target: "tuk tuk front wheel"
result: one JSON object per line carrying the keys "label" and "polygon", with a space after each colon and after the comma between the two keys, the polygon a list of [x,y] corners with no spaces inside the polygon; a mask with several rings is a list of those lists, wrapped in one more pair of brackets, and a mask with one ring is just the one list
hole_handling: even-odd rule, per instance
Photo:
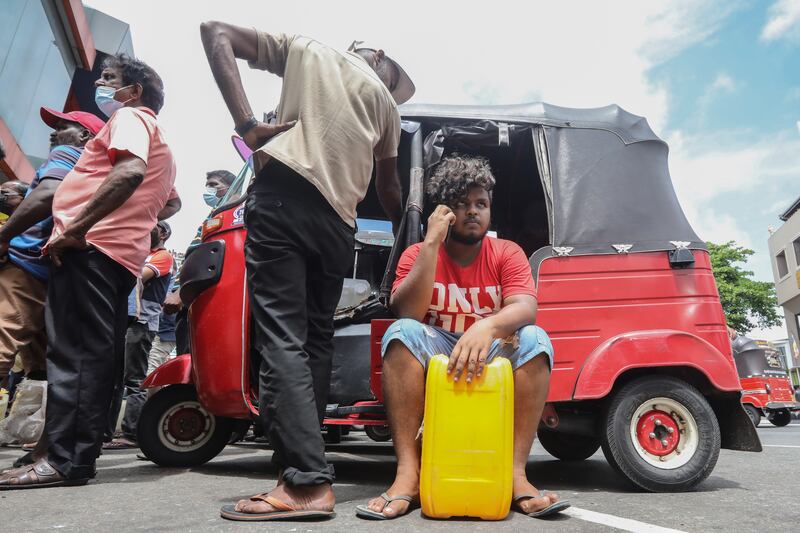
{"label": "tuk tuk front wheel", "polygon": [[189,385],[173,385],[160,390],[147,400],[142,409],[138,426],[138,441],[141,449],[145,456],[160,466],[175,467],[184,467],[201,465],[218,455],[230,440],[235,424],[233,419],[215,416],[204,409],[198,400],[194,387]]}
{"label": "tuk tuk front wheel", "polygon": [[613,397],[606,413],[604,428],[601,435],[601,445],[608,462],[621,474],[642,489],[653,492],[679,492],[692,489],[710,474],[717,461],[721,445],[721,437],[717,418],[709,404],[696,388],[680,379],[668,376],[651,376],[637,379],[621,388]]}
{"label": "tuk tuk front wheel", "polygon": [[783,427],[789,424],[791,420],[791,412],[787,409],[781,409],[769,413],[767,417],[770,423],[778,427]]}
{"label": "tuk tuk front wheel", "polygon": [[760,423],[762,416],[760,410],[754,406],[750,404],[744,404],[744,409],[756,428]]}
{"label": "tuk tuk front wheel", "polygon": [[575,435],[551,430],[541,429],[538,432],[539,441],[548,453],[561,460],[570,461],[575,461],[584,460],[590,457],[597,451],[600,446],[600,440],[595,436]]}

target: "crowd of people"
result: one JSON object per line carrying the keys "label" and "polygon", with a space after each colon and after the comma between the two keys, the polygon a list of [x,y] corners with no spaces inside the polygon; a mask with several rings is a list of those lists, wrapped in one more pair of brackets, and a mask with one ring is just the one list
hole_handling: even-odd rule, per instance
{"label": "crowd of people", "polygon": [[[36,447],[0,476],[0,490],[86,484],[94,475],[100,449],[135,447],[138,416],[146,397],[141,381],[174,350],[187,353],[186,316],[173,259],[164,247],[172,231],[166,220],[181,208],[175,185],[176,165],[157,118],[165,99],[161,77],[141,60],[119,55],[108,59],[96,86],[96,105],[109,118],[105,123],[90,113],[42,110],[42,119],[53,128],[51,154],[30,184],[3,183],[2,210],[11,215],[0,230],[0,379],[5,378],[18,355],[28,378],[48,380],[45,428]],[[345,54],[309,38],[209,22],[201,25],[201,36],[211,70],[238,133],[254,152],[255,175],[245,202],[247,284],[251,304],[260,409],[280,476],[276,488],[222,508],[221,516],[237,521],[333,517],[335,471],[326,459],[320,427],[330,385],[335,309],[352,263],[357,203],[364,197],[375,169],[375,189],[388,218],[397,229],[404,211],[397,163],[401,121],[397,106],[411,98],[416,88],[403,68],[380,49],[355,42]],[[536,290],[524,252],[513,242],[488,237],[494,177],[486,160],[456,155],[443,159],[429,182],[428,198],[435,206],[424,241],[406,250],[400,260],[389,307],[399,319],[384,336],[384,391],[398,462],[396,480],[386,492],[357,509],[360,517],[385,520],[402,516],[418,501],[420,458],[418,435],[423,412],[425,368],[432,353],[451,353],[450,371],[456,379],[474,380],[493,357],[509,357],[516,373],[513,508],[532,517],[560,511],[568,504],[530,484],[524,468],[547,393],[553,350],[547,335],[536,325]],[[241,83],[236,59],[283,78],[276,124],[256,120]],[[207,174],[204,198],[211,207],[226,194],[235,177],[227,171],[212,171]],[[115,432],[123,398],[127,399],[120,433]]]}

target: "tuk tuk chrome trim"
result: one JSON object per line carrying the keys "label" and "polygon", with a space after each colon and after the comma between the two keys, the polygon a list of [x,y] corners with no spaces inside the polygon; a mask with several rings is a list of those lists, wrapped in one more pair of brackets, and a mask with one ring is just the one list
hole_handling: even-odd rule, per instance
{"label": "tuk tuk chrome trim", "polygon": [[498,125],[498,146],[510,146],[510,140],[509,123],[499,122]]}
{"label": "tuk tuk chrome trim", "polygon": [[552,248],[555,253],[555,255],[560,257],[569,256],[574,249],[574,247],[554,247]]}
{"label": "tuk tuk chrome trim", "polygon": [[627,254],[633,246],[632,244],[612,244],[612,247],[620,254]]}
{"label": "tuk tuk chrome trim", "polygon": [[767,390],[763,389],[755,389],[753,390],[743,390],[742,393],[743,395],[752,394],[767,394],[768,392]]}
{"label": "tuk tuk chrome trim", "polygon": [[690,246],[691,242],[687,241],[668,241],[677,249],[686,249]]}

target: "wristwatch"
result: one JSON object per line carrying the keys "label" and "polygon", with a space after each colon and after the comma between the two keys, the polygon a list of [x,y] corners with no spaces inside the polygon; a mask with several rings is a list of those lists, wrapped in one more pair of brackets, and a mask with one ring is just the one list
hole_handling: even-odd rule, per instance
{"label": "wristwatch", "polygon": [[248,120],[241,125],[235,127],[235,131],[240,137],[244,137],[245,134],[258,124],[258,122],[255,117],[251,116]]}

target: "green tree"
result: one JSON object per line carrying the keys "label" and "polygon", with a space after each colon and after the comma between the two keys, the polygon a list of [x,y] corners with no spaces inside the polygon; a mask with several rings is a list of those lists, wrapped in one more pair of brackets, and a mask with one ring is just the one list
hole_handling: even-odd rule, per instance
{"label": "green tree", "polygon": [[754,251],[737,245],[733,240],[722,244],[707,243],[714,275],[718,288],[722,306],[727,318],[728,325],[740,333],[746,333],[758,326],[764,328],[780,325],[781,321],[777,311],[777,302],[774,283],[752,280],[753,272],[745,270],[740,265],[745,264],[748,258],[753,255]]}

